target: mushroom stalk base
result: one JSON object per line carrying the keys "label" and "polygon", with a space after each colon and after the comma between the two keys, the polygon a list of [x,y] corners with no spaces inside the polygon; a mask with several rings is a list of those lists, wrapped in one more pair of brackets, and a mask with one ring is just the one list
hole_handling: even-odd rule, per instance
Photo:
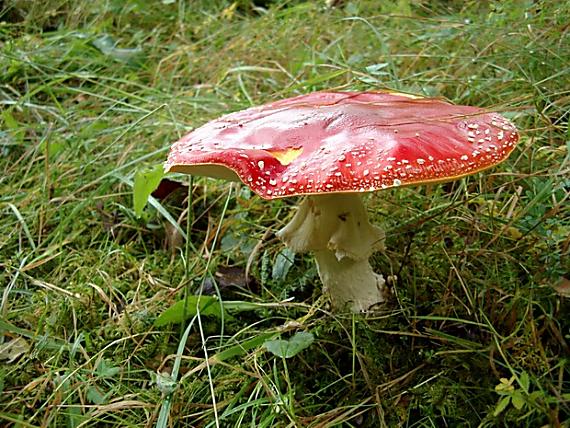
{"label": "mushroom stalk base", "polygon": [[277,235],[295,252],[314,252],[319,274],[325,290],[330,296],[332,305],[335,310],[349,309],[354,312],[368,311],[385,300],[385,282],[382,276],[373,272],[368,260],[372,253],[384,249],[384,233],[378,228],[370,224],[365,207],[359,194],[346,193],[314,196],[307,197],[301,204],[293,219]]}

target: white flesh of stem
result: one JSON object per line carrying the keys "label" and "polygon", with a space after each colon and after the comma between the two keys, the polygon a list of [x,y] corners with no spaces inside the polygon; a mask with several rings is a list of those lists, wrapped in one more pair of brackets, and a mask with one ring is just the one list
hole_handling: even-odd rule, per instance
{"label": "white flesh of stem", "polygon": [[374,273],[368,261],[372,253],[383,249],[384,233],[378,228],[370,224],[362,199],[359,194],[346,193],[306,197],[293,218],[277,235],[295,252],[314,252],[320,277],[323,283],[325,291],[329,293],[333,308],[338,309],[350,308],[354,312],[369,311],[373,306],[384,301],[384,280],[382,276]]}

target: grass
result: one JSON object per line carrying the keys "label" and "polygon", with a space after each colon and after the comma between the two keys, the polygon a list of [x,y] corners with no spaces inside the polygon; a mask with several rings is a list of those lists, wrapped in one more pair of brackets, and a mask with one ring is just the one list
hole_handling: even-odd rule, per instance
{"label": "grass", "polygon": [[[148,426],[356,427],[509,426],[570,426],[569,314],[570,177],[570,60],[569,3],[513,0],[500,2],[458,1],[342,2],[330,9],[321,2],[222,2],[59,0],[40,2],[11,0],[0,2],[0,224],[1,345],[0,350],[0,417],[3,426],[27,427]],[[508,161],[489,172],[449,184],[384,191],[369,196],[370,214],[387,232],[387,252],[371,260],[379,273],[397,275],[392,302],[372,317],[329,313],[311,258],[297,255],[293,265],[272,233],[287,222],[296,200],[264,202],[244,187],[199,178],[135,216],[131,188],[136,171],[163,162],[170,143],[192,128],[224,113],[284,97],[325,89],[396,89],[493,109],[512,119],[521,131],[521,142]],[[230,302],[228,308],[190,317],[186,323],[156,323],[163,312],[186,296],[192,296],[201,288]],[[263,348],[264,341],[291,338],[296,332],[311,332],[315,342],[289,359],[279,357]],[[165,209],[191,238],[183,243],[178,230],[163,216]]]}

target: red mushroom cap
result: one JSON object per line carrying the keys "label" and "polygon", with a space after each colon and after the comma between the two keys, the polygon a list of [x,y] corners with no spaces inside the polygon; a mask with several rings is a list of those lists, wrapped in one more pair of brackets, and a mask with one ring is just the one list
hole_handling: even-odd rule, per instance
{"label": "red mushroom cap", "polygon": [[453,180],[491,167],[506,159],[518,141],[518,134],[513,124],[500,115],[474,107],[454,105],[442,100],[385,92],[316,92],[229,114],[210,122],[188,134],[172,146],[165,168],[169,171],[226,178],[239,178],[261,197],[267,199],[306,194],[349,192],[366,192],[398,186]]}

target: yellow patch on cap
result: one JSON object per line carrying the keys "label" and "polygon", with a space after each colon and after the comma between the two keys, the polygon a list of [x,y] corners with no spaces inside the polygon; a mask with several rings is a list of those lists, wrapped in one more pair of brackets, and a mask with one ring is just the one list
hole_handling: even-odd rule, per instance
{"label": "yellow patch on cap", "polygon": [[266,150],[269,154],[278,160],[284,166],[288,165],[296,159],[302,154],[303,150],[302,148],[292,148],[290,149],[282,150],[278,151],[274,151]]}
{"label": "yellow patch on cap", "polygon": [[421,99],[425,97],[421,96],[412,94],[390,91],[389,94],[399,96],[406,97],[412,99]]}

